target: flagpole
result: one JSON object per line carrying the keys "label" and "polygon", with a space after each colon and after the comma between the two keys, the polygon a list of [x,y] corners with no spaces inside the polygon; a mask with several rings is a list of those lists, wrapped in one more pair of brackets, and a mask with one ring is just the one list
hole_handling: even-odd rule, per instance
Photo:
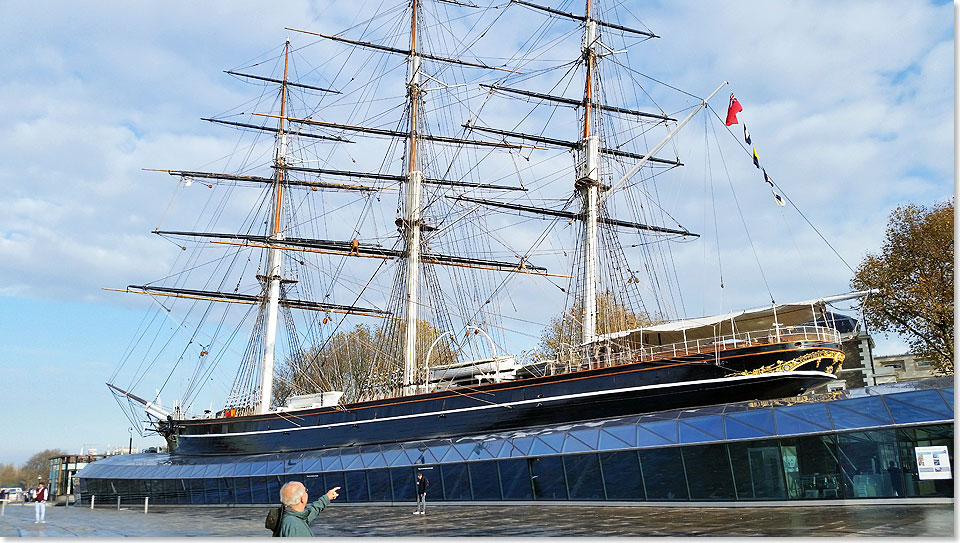
{"label": "flagpole", "polygon": [[672,139],[674,135],[688,123],[694,115],[707,105],[708,101],[724,87],[729,82],[725,81],[705,99],[656,146],[616,183],[599,198],[598,205],[603,204],[607,198],[629,178],[635,173],[667,143]]}

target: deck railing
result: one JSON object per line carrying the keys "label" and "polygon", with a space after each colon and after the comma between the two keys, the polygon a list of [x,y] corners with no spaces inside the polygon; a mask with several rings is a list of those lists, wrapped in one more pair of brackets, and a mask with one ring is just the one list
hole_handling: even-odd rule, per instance
{"label": "deck railing", "polygon": [[609,342],[596,347],[596,353],[587,353],[582,349],[572,350],[560,353],[555,365],[549,373],[559,373],[665,359],[709,354],[719,356],[724,351],[768,344],[808,341],[841,342],[839,331],[832,328],[817,326],[791,326],[758,331],[745,332],[655,346],[642,345],[632,342]]}

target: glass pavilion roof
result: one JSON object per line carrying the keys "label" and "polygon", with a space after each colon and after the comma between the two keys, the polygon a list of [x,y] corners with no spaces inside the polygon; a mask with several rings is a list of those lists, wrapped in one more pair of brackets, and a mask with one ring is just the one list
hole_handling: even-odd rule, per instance
{"label": "glass pavilion roof", "polygon": [[416,464],[438,464],[480,460],[657,447],[835,432],[907,425],[954,422],[953,378],[939,378],[774,400],[736,403],[566,424],[455,438],[273,454],[201,457],[150,453],[113,456],[90,464],[77,475],[82,478],[146,479],[171,479],[264,476],[409,466]]}

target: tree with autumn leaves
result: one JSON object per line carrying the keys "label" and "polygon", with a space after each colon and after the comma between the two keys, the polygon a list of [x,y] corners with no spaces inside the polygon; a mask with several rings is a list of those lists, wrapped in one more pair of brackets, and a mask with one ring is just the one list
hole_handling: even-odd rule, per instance
{"label": "tree with autumn leaves", "polygon": [[880,293],[866,297],[863,308],[866,324],[875,330],[898,334],[905,338],[912,352],[930,360],[938,374],[954,374],[954,200],[930,206],[908,205],[899,207],[892,212],[888,224],[885,239],[879,254],[868,254],[857,269],[850,285],[857,290],[878,289]]}

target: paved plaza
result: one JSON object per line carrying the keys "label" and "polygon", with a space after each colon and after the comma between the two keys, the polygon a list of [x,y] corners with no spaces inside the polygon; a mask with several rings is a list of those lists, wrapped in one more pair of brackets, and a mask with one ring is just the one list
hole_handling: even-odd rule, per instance
{"label": "paved plaza", "polygon": [[[701,536],[739,536],[839,537],[843,536],[924,537],[954,537],[954,510],[951,504],[920,505],[894,505],[874,504],[831,506],[823,504],[785,507],[697,507],[530,505],[428,505],[426,516],[411,515],[415,506],[353,506],[334,503],[314,523],[313,532],[320,537],[424,537],[531,537],[554,536],[584,537]],[[142,506],[125,508],[48,507],[45,524],[35,524],[33,505],[8,504],[0,520],[0,537],[96,537],[265,537],[271,535],[262,526],[267,509],[260,507],[151,507],[145,515]]]}

